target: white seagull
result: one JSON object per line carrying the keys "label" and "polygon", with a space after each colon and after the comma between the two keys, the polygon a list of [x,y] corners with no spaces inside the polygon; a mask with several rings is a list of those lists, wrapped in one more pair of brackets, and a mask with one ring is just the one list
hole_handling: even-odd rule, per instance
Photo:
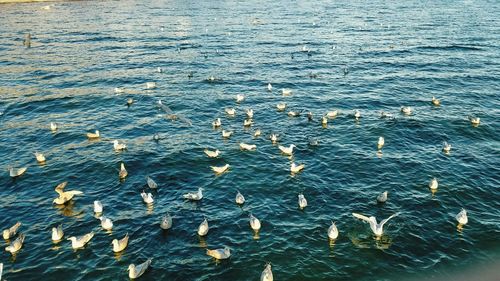
{"label": "white seagull", "polygon": [[270,135],[270,138],[273,144],[275,144],[278,140],[278,135],[273,133]]}
{"label": "white seagull", "polygon": [[244,204],[245,203],[245,199],[243,195],[242,195],[238,190],[235,198],[235,202],[240,205]]}
{"label": "white seagull", "polygon": [[113,252],[118,253],[118,252],[122,252],[128,245],[129,237],[128,233],[127,233],[124,238],[120,239],[121,240],[115,239],[112,240]]}
{"label": "white seagull", "polygon": [[212,250],[208,249],[207,250],[206,254],[218,260],[224,259],[228,259],[230,256],[231,255],[230,250],[228,247],[226,247],[222,249],[216,249]]}
{"label": "white seagull", "polygon": [[146,178],[148,187],[152,189],[156,189],[158,186],[157,184],[151,177],[147,176]]}
{"label": "white seagull", "polygon": [[297,165],[293,162],[292,162],[290,167],[290,171],[293,173],[297,173],[303,170],[305,166],[304,164]]}
{"label": "white seagull", "polygon": [[300,209],[303,209],[308,206],[307,201],[303,194],[298,194],[298,204]]}
{"label": "white seagull", "polygon": [[363,215],[356,213],[352,213],[353,216],[364,221],[369,223],[370,227],[374,234],[378,237],[382,236],[383,232],[383,227],[385,223],[386,223],[392,218],[399,215],[399,213],[396,213],[392,215],[386,219],[383,220],[378,224],[375,217],[373,216],[367,217]]}
{"label": "white seagull", "polygon": [[58,128],[57,124],[53,122],[50,123],[50,128],[52,132],[56,132]]}
{"label": "white seagull", "polygon": [[246,112],[246,114],[249,119],[252,119],[254,115],[254,113],[253,109],[249,108],[251,109],[247,109]]}
{"label": "white seagull", "polygon": [[86,134],[88,139],[95,139],[100,138],[100,134],[98,130],[96,130],[95,133],[88,133]]}
{"label": "white seagull", "polygon": [[237,94],[236,97],[236,102],[238,103],[242,102],[245,98],[246,97],[242,94]]}
{"label": "white seagull", "polygon": [[75,249],[83,248],[93,237],[94,236],[94,232],[90,232],[90,233],[80,236],[77,237],[73,236],[66,239],[69,240],[72,242],[72,248]]}
{"label": "white seagull", "polygon": [[438,182],[436,178],[434,176],[433,180],[432,178],[429,184],[429,188],[432,190],[436,190],[438,187]]}
{"label": "white seagull", "polygon": [[234,108],[226,108],[225,111],[229,116],[235,116],[236,111],[235,110]]}
{"label": "white seagull", "polygon": [[139,277],[144,274],[144,273],[152,263],[152,259],[151,258],[149,259],[143,263],[138,265],[130,264],[128,268],[129,276],[130,279],[135,279]]}
{"label": "white seagull", "polygon": [[16,222],[14,225],[7,229],[4,229],[2,235],[3,233],[3,238],[6,240],[8,240],[16,235],[18,230],[21,225],[21,222]]}
{"label": "white seagull", "polygon": [[239,146],[241,150],[245,150],[249,151],[256,150],[256,148],[257,148],[255,144],[252,144],[240,143]]}
{"label": "white seagull", "polygon": [[412,112],[412,108],[408,106],[405,106],[401,107],[401,112],[406,115],[410,115]]}
{"label": "white seagull", "polygon": [[337,228],[334,222],[332,220],[332,223],[328,229],[328,235],[329,239],[334,240],[338,237],[339,233]]}
{"label": "white seagull", "polygon": [[206,236],[209,230],[209,227],[207,219],[205,218],[200,224],[198,228],[197,232],[199,236]]}
{"label": "white seagull", "polygon": [[142,191],[141,194],[142,200],[143,198],[144,203],[148,204],[152,204],[154,202],[153,195],[151,193],[147,193],[144,191]]}
{"label": "white seagull", "polygon": [[203,197],[203,193],[202,195],[203,188],[199,187],[197,192],[190,192],[183,195],[184,198],[189,200],[198,201],[202,199]]}
{"label": "white seagull", "polygon": [[431,100],[433,105],[436,106],[440,106],[440,102],[438,98],[437,100],[434,96],[432,96],[432,100]]}
{"label": "white seagull", "polygon": [[245,119],[244,122],[244,127],[248,127],[252,125],[253,123],[252,119]]}
{"label": "white seagull", "polygon": [[156,88],[156,83],[154,82],[146,82],[146,89],[152,89]]}
{"label": "white seagull", "polygon": [[377,145],[378,150],[381,150],[385,143],[385,141],[384,137],[379,137]]}
{"label": "white seagull", "polygon": [[451,144],[450,144],[445,141],[444,143],[443,141],[443,147],[442,149],[444,153],[449,153],[452,147]]}
{"label": "white seagull", "polygon": [[94,213],[99,214],[103,212],[103,206],[101,202],[102,201],[97,200],[95,201],[94,202]]}
{"label": "white seagull", "polygon": [[278,106],[277,107],[278,111],[284,111],[286,108],[286,103],[280,103],[276,105]]}
{"label": "white seagull", "polygon": [[34,154],[36,158],[36,160],[40,163],[44,163],[46,160],[45,156],[41,153],[35,152]]}
{"label": "white seagull", "polygon": [[112,220],[104,216],[99,217],[99,218],[101,222],[101,226],[104,230],[111,231],[113,227],[113,223]]}
{"label": "white seagull", "polygon": [[273,87],[272,87],[271,83],[268,83],[267,88],[268,91],[271,92]]}
{"label": "white seagull", "polygon": [[249,220],[251,228],[255,231],[259,231],[261,227],[261,225],[260,220],[256,218],[256,217],[252,215],[254,214],[250,214],[250,220]]}
{"label": "white seagull", "polygon": [[217,174],[221,174],[225,172],[229,169],[230,165],[228,164],[223,165],[225,166],[211,166],[211,169]]}
{"label": "white seagull", "polygon": [[260,277],[260,281],[273,281],[273,275],[270,263],[267,263],[265,268],[262,272]]}
{"label": "white seagull", "polygon": [[296,146],[293,144],[292,144],[288,147],[287,147],[280,145],[278,147],[283,154],[291,156],[293,154],[293,150]]}
{"label": "white seagull", "polygon": [[361,114],[359,110],[355,110],[354,116],[357,121],[359,118],[361,118]]}
{"label": "white seagull", "polygon": [[326,116],[329,118],[335,118],[338,114],[338,110],[335,110],[327,112]]}
{"label": "white seagull", "polygon": [[172,217],[168,213],[162,217],[160,224],[160,228],[164,229],[162,230],[167,230],[171,228],[172,226]]}
{"label": "white seagull", "polygon": [[60,205],[64,204],[69,201],[76,195],[81,195],[84,193],[83,192],[75,190],[69,191],[64,191],[65,188],[68,182],[64,182],[56,186],[55,190],[59,195],[59,197],[54,199],[53,203]]}
{"label": "white seagull", "polygon": [[122,143],[118,143],[120,142],[118,140],[114,140],[113,142],[113,146],[115,151],[125,150],[127,148],[126,144]]}
{"label": "white seagull", "polygon": [[377,202],[382,203],[386,202],[388,198],[388,193],[389,192],[385,191],[384,192],[378,195],[377,198]]}
{"label": "white seagull", "polygon": [[53,242],[57,242],[61,240],[63,240],[62,239],[64,235],[63,228],[62,230],[62,225],[57,226],[59,227],[53,227],[52,229],[52,233],[51,238]]}
{"label": "white seagull", "polygon": [[468,219],[466,210],[463,207],[460,212],[455,217],[460,227],[468,223]]}
{"label": "white seagull", "polygon": [[468,118],[472,125],[476,126],[480,124],[480,118],[478,117],[472,116],[468,116]]}
{"label": "white seagull", "polygon": [[229,131],[223,130],[222,133],[223,138],[230,138],[232,134],[232,131]]}
{"label": "white seagull", "polygon": [[15,168],[11,167],[10,169],[9,167],[9,173],[12,178],[18,177],[25,173],[27,169],[27,167]]}
{"label": "white seagull", "polygon": [[221,120],[220,118],[216,118],[212,123],[213,127],[216,128],[221,126]]}
{"label": "white seagull", "polygon": [[10,254],[14,254],[16,253],[22,248],[25,237],[25,234],[20,233],[18,237],[13,241],[10,244],[10,245],[5,248],[6,251],[12,253]]}
{"label": "white seagull", "polygon": [[284,95],[288,95],[292,94],[292,90],[290,89],[284,89],[286,88],[282,89],[282,94]]}
{"label": "white seagull", "polygon": [[209,150],[210,149],[205,149],[204,152],[209,158],[214,158],[218,156],[219,156],[220,152],[218,149],[217,149],[213,151]]}

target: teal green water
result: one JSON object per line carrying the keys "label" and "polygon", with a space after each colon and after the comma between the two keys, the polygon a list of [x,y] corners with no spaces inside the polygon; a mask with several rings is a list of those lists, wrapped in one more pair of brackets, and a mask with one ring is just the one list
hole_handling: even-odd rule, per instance
{"label": "teal green water", "polygon": [[[258,280],[266,262],[271,262],[275,280],[402,280],[412,277],[445,276],[500,259],[499,121],[500,63],[498,1],[394,1],[314,1],[303,3],[284,1],[207,2],[191,1],[93,1],[55,2],[49,11],[41,8],[48,3],[0,4],[0,168],[0,225],[2,230],[21,220],[21,232],[26,234],[24,246],[14,257],[2,250],[0,256],[6,280],[127,280],[127,265],[153,258],[152,266],[141,280]],[[51,228],[62,222],[66,237],[95,231],[95,236],[85,249],[74,251],[69,241],[52,244]],[[380,220],[400,211],[387,225],[381,240],[375,239],[367,225],[353,217],[352,212],[375,216]],[[297,145],[292,161],[305,164],[304,171],[294,176],[289,173],[290,162],[268,138],[272,132],[280,134],[279,145]],[[55,185],[68,180],[68,189],[85,192],[63,207],[53,205]],[[93,213],[93,200],[102,200],[105,214],[115,222],[113,232],[104,232]],[[139,193],[146,189],[147,174],[159,184],[152,208],[143,204]],[[230,247],[231,259],[217,262],[205,254],[206,249]],[[120,255],[113,254],[110,241],[130,234],[130,246]],[[204,187],[204,198],[196,203],[183,200],[182,194]],[[463,207],[468,211],[469,223],[459,232],[454,217]],[[211,122],[219,116],[225,129],[235,132],[231,138],[223,141],[220,129],[212,129]],[[257,237],[250,228],[248,217],[251,212],[261,220],[263,226]],[[165,232],[158,227],[161,217],[168,212],[173,216],[173,228]],[[341,114],[322,128],[319,116],[337,108]],[[209,235],[201,239],[195,231],[205,216],[210,223]],[[335,220],[340,236],[334,243],[327,240],[327,228]],[[246,130],[243,126],[245,108],[254,109],[254,125]],[[29,167],[20,178],[10,179],[7,166]],[[156,103],[160,100],[182,118],[172,121]],[[231,164],[229,172],[216,177],[209,166]],[[118,167],[123,160],[130,175],[123,181],[118,180]],[[216,159],[206,158],[203,149],[218,148],[222,155]],[[129,149],[115,153],[111,140],[125,141]],[[297,195],[303,192],[310,205],[303,210],[298,209]],[[258,145],[254,153],[239,150],[240,141]],[[376,204],[376,196],[386,189],[390,195],[386,204]],[[433,176],[439,180],[439,189],[433,195],[427,185]],[[84,134],[99,129],[102,139],[90,142]],[[33,152],[44,152],[48,161],[43,165],[36,163]],[[233,202],[238,189],[247,199],[241,208]],[[32,48],[24,48],[21,41],[28,32],[32,34]],[[378,136],[386,137],[382,155],[376,153]],[[466,116],[480,116],[482,124],[473,128]],[[454,146],[448,156],[440,150],[444,140]],[[412,106],[413,115],[400,114],[400,106]],[[380,110],[393,113],[394,119],[379,119]],[[301,117],[288,117],[288,110],[303,110]],[[224,108],[235,107],[236,117],[226,116]],[[277,103],[288,103],[287,112],[276,111]],[[357,108],[363,116],[357,123],[351,114]],[[49,122],[60,124],[57,133],[50,132]],[[441,107],[431,105],[431,96],[441,99]],[[145,82],[156,82],[157,88],[146,90]],[[246,99],[237,105],[235,96],[243,93]],[[290,96],[280,94],[283,87],[293,90]],[[319,140],[319,146],[309,146],[310,137]],[[262,129],[262,137],[251,136],[256,129]],[[314,121],[307,121],[307,111],[314,113]],[[122,87],[126,92],[117,95],[113,88]],[[135,100],[130,107],[125,106],[128,98]],[[274,91],[266,91],[270,81]],[[156,132],[161,140],[152,140]]]}

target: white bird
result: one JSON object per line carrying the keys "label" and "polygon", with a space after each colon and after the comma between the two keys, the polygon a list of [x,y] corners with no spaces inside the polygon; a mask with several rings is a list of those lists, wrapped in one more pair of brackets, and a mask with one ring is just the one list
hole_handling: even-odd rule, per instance
{"label": "white bird", "polygon": [[237,111],[233,108],[226,108],[225,111],[229,116],[234,116],[236,112]]}
{"label": "white bird", "polygon": [[162,230],[167,230],[171,228],[172,226],[172,217],[168,213],[162,217],[160,224],[160,228],[164,229]]}
{"label": "white bird", "polygon": [[36,160],[40,163],[44,163],[46,160],[45,156],[41,153],[35,152],[34,154],[36,158]]}
{"label": "white bird", "polygon": [[466,210],[463,207],[462,210],[456,215],[456,219],[459,224],[459,226],[462,226],[468,223],[468,219]]}
{"label": "white bird", "polygon": [[433,105],[438,106],[440,106],[440,101],[433,96],[432,95],[432,100],[431,100]]}
{"label": "white bird", "polygon": [[65,188],[68,182],[64,182],[56,186],[55,190],[59,195],[59,197],[54,199],[53,203],[60,205],[64,204],[69,201],[76,195],[81,195],[84,193],[83,192],[76,190],[68,191],[64,191]]}
{"label": "white bird", "polygon": [[329,239],[334,240],[338,237],[339,233],[337,228],[334,222],[332,220],[332,223],[330,227],[328,229],[328,235]]}
{"label": "white bird", "polygon": [[128,98],[126,103],[128,104],[126,105],[130,107],[134,102],[133,98]]}
{"label": "white bird", "polygon": [[50,128],[52,132],[56,132],[58,128],[57,124],[53,122],[50,123]]}
{"label": "white bird", "polygon": [[246,97],[242,94],[237,94],[236,97],[236,102],[238,103],[242,102],[245,98]]}
{"label": "white bird", "polygon": [[119,174],[119,178],[122,179],[126,178],[128,174],[127,170],[125,168],[124,163],[121,163],[120,168]]}
{"label": "white bird", "polygon": [[57,226],[59,227],[53,227],[52,229],[52,233],[51,238],[53,242],[57,242],[61,240],[63,240],[62,239],[64,235],[63,228],[62,230],[62,225]]}
{"label": "white bird", "polygon": [[220,152],[217,148],[215,151],[210,151],[212,150],[205,149],[204,152],[209,158],[214,158],[218,156],[219,156]]}
{"label": "white bird", "polygon": [[298,204],[300,209],[303,209],[308,206],[307,201],[303,194],[298,194]]}
{"label": "white bird", "polygon": [[13,241],[10,244],[10,245],[5,248],[6,251],[12,253],[10,254],[14,254],[17,252],[22,248],[25,237],[25,234],[20,233],[18,237]]}
{"label": "white bird", "polygon": [[278,111],[284,111],[286,108],[286,103],[278,103],[277,106]]}
{"label": "white bird", "polygon": [[468,116],[468,118],[472,125],[476,125],[476,126],[480,124],[480,118],[478,117],[472,116]]}
{"label": "white bird", "polygon": [[292,94],[292,90],[290,89],[282,89],[282,94],[284,95],[288,95]]}
{"label": "white bird", "polygon": [[88,139],[95,139],[100,138],[100,134],[98,130],[96,130],[95,133],[90,133],[90,132],[86,134]]}
{"label": "white bird", "polygon": [[213,127],[216,128],[221,126],[221,120],[220,118],[216,118],[212,123]]}
{"label": "white bird", "polygon": [[197,192],[190,192],[183,195],[183,198],[190,200],[197,201],[201,200],[203,197],[203,193],[202,195],[203,188],[199,187],[201,188],[198,188]]}
{"label": "white bird", "polygon": [[261,135],[261,131],[262,130],[259,129],[255,130],[255,131],[253,135],[255,137],[259,137]]}
{"label": "white bird", "polygon": [[261,225],[260,220],[256,218],[256,217],[252,215],[254,214],[250,214],[250,224],[251,228],[255,231],[259,231],[261,227]]}
{"label": "white bird", "polygon": [[244,126],[247,127],[251,126],[253,123],[252,119],[245,119],[244,122]]}
{"label": "white bird", "polygon": [[291,164],[290,171],[293,173],[297,173],[303,170],[305,166],[304,164],[296,165],[293,161]]}
{"label": "white bird", "polygon": [[355,110],[354,116],[357,121],[359,118],[361,118],[361,114],[359,110]]}
{"label": "white bird", "polygon": [[294,111],[292,110],[288,112],[288,116],[291,117],[295,117],[300,116],[302,111]]}
{"label": "white bird", "polygon": [[232,134],[232,131],[229,131],[223,130],[222,133],[223,138],[230,138]]}
{"label": "white bird", "polygon": [[267,88],[268,91],[271,92],[273,87],[272,87],[271,83],[268,83]]}
{"label": "white bird", "polygon": [[385,143],[385,141],[384,137],[380,136],[382,137],[379,137],[377,145],[379,151],[380,150],[381,150]]}
{"label": "white bird", "polygon": [[10,177],[12,177],[12,178],[20,176],[26,172],[27,168],[28,167],[15,168],[11,167],[9,170]]}
{"label": "white bird", "polygon": [[103,206],[101,202],[102,201],[97,200],[95,201],[94,202],[94,213],[99,214],[103,212]]}
{"label": "white bird", "polygon": [[144,191],[142,191],[141,194],[142,200],[143,198],[144,203],[148,204],[152,204],[154,202],[153,195],[151,193],[147,193]]}
{"label": "white bird", "polygon": [[157,71],[158,73],[162,73],[163,71],[161,67],[157,67]]}
{"label": "white bird", "polygon": [[129,237],[128,233],[127,233],[124,238],[120,239],[121,240],[115,239],[112,240],[113,252],[118,253],[118,252],[122,252],[128,245]]}
{"label": "white bird", "polygon": [[380,118],[393,118],[393,114],[388,112],[381,111],[380,114]]}
{"label": "white bird", "polygon": [[226,247],[222,249],[215,249],[213,250],[207,249],[206,255],[207,253],[207,255],[219,260],[224,259],[228,259],[230,256],[231,255],[230,250],[228,247]]}
{"label": "white bird", "polygon": [[386,223],[392,218],[399,215],[399,213],[396,213],[392,215],[386,219],[382,220],[379,225],[374,216],[367,217],[363,215],[356,213],[352,213],[353,216],[366,222],[368,222],[373,233],[378,237],[382,236],[383,232],[383,227],[385,223]]}
{"label": "white bird", "polygon": [[260,277],[260,281],[273,281],[273,275],[270,262],[268,263],[265,268],[262,272]]}
{"label": "white bird", "polygon": [[321,124],[322,122],[322,125],[326,126],[328,122],[328,120],[326,116],[323,116],[322,119]]}
{"label": "white bird", "polygon": [[4,239],[7,240],[15,236],[16,235],[18,230],[21,225],[21,222],[16,222],[16,224],[15,224],[9,228],[8,229],[4,229],[2,234]]}
{"label": "white bird", "polygon": [[73,236],[66,239],[69,240],[72,242],[72,248],[75,249],[83,248],[94,236],[94,232],[90,232],[90,233],[80,236],[77,237]]}
{"label": "white bird", "polygon": [[127,148],[126,144],[122,143],[118,143],[120,142],[118,140],[114,140],[113,142],[113,146],[115,151],[125,150]]}
{"label": "white bird", "polygon": [[448,153],[449,153],[452,147],[451,144],[450,144],[445,141],[444,143],[443,141],[443,149],[442,147],[443,152]]}
{"label": "white bird", "polygon": [[148,187],[152,189],[156,189],[158,186],[157,184],[151,177],[147,176],[146,179],[147,179],[147,183]]}
{"label": "white bird", "polygon": [[254,144],[252,144],[240,143],[239,146],[241,150],[244,150],[251,151],[256,149],[256,145]]}
{"label": "white bird", "polygon": [[377,198],[377,202],[382,203],[386,202],[388,198],[388,193],[389,192],[385,191],[384,192],[378,195]]}
{"label": "white bird", "polygon": [[235,198],[235,202],[240,205],[244,204],[245,203],[245,199],[243,195],[242,195],[238,190]]}
{"label": "white bird", "polygon": [[224,166],[211,166],[211,169],[217,174],[221,174],[228,170],[230,166],[229,164],[225,164]]}
{"label": "white bird", "polygon": [[406,115],[410,115],[412,112],[412,108],[408,106],[405,106],[401,107],[401,112]]}
{"label": "white bird", "polygon": [[280,145],[278,147],[283,154],[291,156],[293,154],[293,150],[296,146],[293,144],[292,144],[288,147],[287,147]]}
{"label": "white bird", "polygon": [[246,110],[246,114],[249,119],[252,119],[254,115],[254,113],[253,109],[250,108]]}
{"label": "white bird", "polygon": [[123,93],[125,92],[125,89],[121,87],[116,87],[115,86],[114,91],[116,94]]}
{"label": "white bird", "polygon": [[104,230],[108,230],[108,231],[112,230],[113,226],[113,224],[112,220],[104,216],[99,217],[99,218],[101,222],[101,226]]}
{"label": "white bird", "polygon": [[135,279],[143,275],[144,273],[152,263],[152,259],[151,258],[149,259],[143,263],[138,265],[130,264],[128,268],[129,276],[130,279]]}
{"label": "white bird", "polygon": [[429,184],[429,188],[432,190],[436,190],[438,187],[438,182],[436,178],[434,176],[433,180],[432,178]]}
{"label": "white bird", "polygon": [[207,219],[205,218],[200,224],[198,228],[197,232],[199,236],[206,236],[209,230],[209,227]]}
{"label": "white bird", "polygon": [[146,88],[148,89],[152,89],[156,88],[156,83],[154,82],[146,82]]}
{"label": "white bird", "polygon": [[335,118],[338,114],[338,110],[335,110],[327,112],[326,116],[329,118]]}

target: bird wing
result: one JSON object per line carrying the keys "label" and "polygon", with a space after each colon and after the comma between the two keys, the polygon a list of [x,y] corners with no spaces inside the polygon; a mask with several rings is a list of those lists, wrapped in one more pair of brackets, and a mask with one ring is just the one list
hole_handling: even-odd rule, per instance
{"label": "bird wing", "polygon": [[64,193],[65,196],[69,196],[73,197],[75,195],[81,195],[84,193],[82,192],[77,190],[74,190],[65,192]]}
{"label": "bird wing", "polygon": [[363,215],[356,213],[352,213],[353,216],[357,218],[365,221],[369,223],[371,222],[370,218],[367,217]]}
{"label": "bird wing", "polygon": [[384,227],[382,226],[392,218],[397,216],[401,213],[396,213],[394,214],[389,217],[385,219],[380,222],[380,227]]}
{"label": "bird wing", "polygon": [[148,259],[148,260],[141,264],[136,266],[137,276],[141,276],[147,269],[151,263],[152,261],[152,259]]}
{"label": "bird wing", "polygon": [[81,237],[81,240],[84,244],[89,242],[93,237],[94,236],[94,232],[90,232],[92,233],[85,234],[85,235]]}
{"label": "bird wing", "polygon": [[119,239],[119,243],[120,245],[124,245],[128,244],[129,237],[128,232],[125,237],[120,240]]}
{"label": "bird wing", "polygon": [[55,190],[58,194],[62,196],[64,192],[64,188],[66,187],[67,183],[67,181],[66,181],[62,183],[60,183],[60,184],[56,186]]}

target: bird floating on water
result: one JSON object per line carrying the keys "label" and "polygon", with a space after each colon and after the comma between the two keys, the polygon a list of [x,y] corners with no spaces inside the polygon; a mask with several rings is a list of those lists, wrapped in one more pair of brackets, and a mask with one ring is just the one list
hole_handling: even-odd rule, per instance
{"label": "bird floating on water", "polygon": [[113,142],[113,146],[115,151],[125,150],[127,148],[126,144],[122,143],[118,143],[120,142],[118,140],[114,140]]}
{"label": "bird floating on water", "polygon": [[16,239],[10,243],[10,245],[5,248],[6,251],[12,253],[10,254],[14,254],[16,253],[22,248],[25,237],[25,234],[21,233],[20,233]]}
{"label": "bird floating on water", "polygon": [[308,121],[313,121],[313,114],[310,110],[307,114]]}
{"label": "bird floating on water", "polygon": [[125,168],[124,163],[121,163],[120,167],[119,176],[120,179],[125,179],[127,177],[128,173],[126,169]]}
{"label": "bird floating on water", "polygon": [[218,260],[227,259],[230,257],[231,253],[230,254],[230,249],[227,247],[226,247],[222,249],[216,249],[212,250],[208,249],[207,250],[206,254]]}
{"label": "bird floating on water", "polygon": [[355,110],[354,115],[355,119],[358,120],[359,120],[360,117],[361,119],[361,114],[359,110]]}
{"label": "bird floating on water", "polygon": [[121,87],[116,87],[115,86],[114,91],[116,94],[124,93],[125,91],[125,89]]}
{"label": "bird floating on water", "polygon": [[2,233],[5,240],[8,240],[16,235],[18,230],[21,225],[21,222],[16,222],[14,225],[7,229],[4,229]]}
{"label": "bird floating on water", "polygon": [[59,196],[53,200],[53,203],[60,205],[64,204],[69,201],[76,195],[83,195],[83,192],[76,190],[68,191],[64,191],[65,188],[67,184],[67,182],[63,182],[63,183],[58,184],[55,189]]}
{"label": "bird floating on water", "polygon": [[288,112],[288,116],[291,117],[297,117],[301,115],[302,110],[298,111],[294,111],[292,110]]}
{"label": "bird floating on water", "polygon": [[103,212],[103,205],[100,200],[95,200],[94,203],[94,213],[99,214]]}
{"label": "bird floating on water", "polygon": [[278,111],[284,111],[286,108],[286,103],[278,103],[277,106]]}
{"label": "bird floating on water", "polygon": [[242,94],[237,94],[236,97],[236,101],[237,103],[241,103],[245,98],[246,97]]}
{"label": "bird floating on water", "polygon": [[40,163],[44,163],[46,160],[45,156],[41,153],[35,152],[34,154],[36,158],[36,160]]}
{"label": "bird floating on water", "polygon": [[250,108],[246,110],[246,114],[249,119],[252,119],[254,115],[254,113],[253,109]]}
{"label": "bird floating on water", "polygon": [[95,139],[100,138],[100,135],[99,130],[96,130],[95,133],[90,133],[90,132],[86,134],[88,139]]}
{"label": "bird floating on water", "polygon": [[468,118],[471,123],[471,124],[476,126],[480,124],[480,118],[475,116],[468,116]]}
{"label": "bird floating on water", "polygon": [[377,145],[378,150],[381,150],[385,143],[385,141],[384,137],[380,136],[382,137],[379,137]]}
{"label": "bird floating on water", "polygon": [[327,117],[331,119],[332,118],[333,118],[337,117],[338,113],[338,110],[334,110],[332,111],[328,111],[326,115]]}
{"label": "bird floating on water", "polygon": [[128,98],[126,102],[126,104],[129,108],[134,102],[133,98]]}
{"label": "bird floating on water", "polygon": [[388,112],[381,111],[380,114],[380,118],[394,118],[393,114]]}
{"label": "bird floating on water", "polygon": [[272,83],[268,83],[267,88],[268,91],[271,92],[273,88],[271,84]]}
{"label": "bird floating on water", "polygon": [[256,150],[256,148],[257,148],[255,144],[252,144],[240,143],[239,146],[241,150],[245,150],[249,151]]}
{"label": "bird floating on water", "polygon": [[213,127],[216,128],[221,126],[221,120],[220,118],[216,118],[212,123]]}
{"label": "bird floating on water", "polygon": [[270,135],[270,138],[273,144],[275,144],[278,140],[278,135],[273,133]]}
{"label": "bird floating on water", "polygon": [[160,224],[160,228],[164,230],[167,230],[171,228],[172,226],[172,217],[168,213],[162,217]]}
{"label": "bird floating on water", "polygon": [[123,238],[119,240],[117,239],[113,239],[112,242],[113,252],[118,253],[123,251],[128,245],[129,237],[128,232]]}
{"label": "bird floating on water", "polygon": [[233,108],[226,108],[225,111],[229,116],[235,116],[236,110]]}
{"label": "bird floating on water", "polygon": [[144,191],[141,192],[141,196],[142,198],[144,203],[148,204],[152,204],[154,202],[153,195],[151,193],[147,193]]}
{"label": "bird floating on water", "polygon": [[332,223],[328,229],[328,235],[329,239],[334,240],[338,237],[339,233],[337,228],[334,222],[332,220]]}
{"label": "bird floating on water", "polygon": [[202,194],[203,188],[199,187],[201,188],[198,188],[197,192],[190,192],[183,195],[184,198],[189,200],[198,201],[202,199],[203,197],[203,192]]}
{"label": "bird floating on water", "polygon": [[244,127],[248,127],[252,125],[253,123],[252,119],[245,119],[244,122]]}
{"label": "bird floating on water", "polygon": [[293,144],[292,144],[288,147],[287,147],[280,145],[278,147],[283,154],[291,156],[293,154],[293,150],[296,146]]}
{"label": "bird floating on water", "polygon": [[438,186],[438,182],[436,178],[434,178],[436,177],[432,178],[429,184],[429,188],[432,190],[437,190]]}
{"label": "bird floating on water", "polygon": [[224,166],[211,166],[211,169],[217,174],[221,174],[228,170],[230,166],[229,164],[225,164]]}
{"label": "bird floating on water", "polygon": [[154,82],[146,82],[146,89],[152,89],[156,88],[156,83]]}
{"label": "bird floating on water", "polygon": [[218,149],[211,151],[213,150],[205,149],[204,152],[209,158],[215,158],[219,156],[220,152]]}
{"label": "bird floating on water", "polygon": [[258,137],[261,136],[261,130],[260,129],[256,129],[253,135],[254,137]]}
{"label": "bird floating on water", "polygon": [[57,124],[53,122],[50,123],[50,128],[52,132],[56,132],[58,128]]}
{"label": "bird floating on water", "polygon": [[468,219],[466,210],[463,207],[460,212],[455,217],[460,227],[468,223]]}
{"label": "bird floating on water", "polygon": [[297,173],[303,170],[305,166],[304,164],[297,165],[293,162],[292,161],[290,168],[291,173]]}
{"label": "bird floating on water", "polygon": [[383,192],[377,196],[377,202],[380,203],[385,203],[387,201],[388,197],[388,193],[389,192],[385,191]]}
{"label": "bird floating on water", "polygon": [[157,67],[157,73],[162,73],[163,71],[161,67]]}
{"label": "bird floating on water", "polygon": [[298,204],[300,209],[303,209],[308,206],[307,201],[304,195],[302,194],[298,194]]}
{"label": "bird floating on water", "polygon": [[104,230],[108,230],[108,231],[112,230],[113,226],[113,224],[112,220],[104,216],[99,217],[99,218],[101,222],[101,226]]}
{"label": "bird floating on water", "polygon": [[452,147],[451,144],[450,144],[445,141],[444,140],[442,149],[444,153],[449,153]]}
{"label": "bird floating on water", "polygon": [[230,138],[233,132],[231,131],[229,131],[223,130],[222,133],[223,138]]}
{"label": "bird floating on water", "polygon": [[256,217],[252,215],[254,214],[250,214],[250,218],[249,220],[251,228],[255,231],[259,231],[261,227],[261,225],[260,220],[256,218]]}
{"label": "bird floating on water", "polygon": [[326,116],[323,116],[322,119],[321,124],[324,126],[326,126],[328,122],[328,120]]}
{"label": "bird floating on water", "polygon": [[209,228],[208,222],[206,218],[204,218],[204,219],[200,224],[198,228],[197,232],[199,236],[206,236],[208,234]]}
{"label": "bird floating on water", "polygon": [[27,167],[15,168],[11,167],[10,169],[9,167],[9,173],[12,178],[18,177],[25,173],[27,169]]}
{"label": "bird floating on water", "polygon": [[366,222],[368,222],[373,233],[378,237],[382,236],[383,232],[383,227],[385,223],[386,223],[392,218],[399,215],[399,213],[396,213],[392,215],[386,219],[383,220],[379,223],[377,223],[376,218],[373,216],[367,217],[363,215],[356,213],[352,213],[353,216]]}
{"label": "bird floating on water", "polygon": [[152,189],[156,189],[158,186],[157,184],[151,177],[147,176],[146,178],[148,187]]}
{"label": "bird floating on water", "polygon": [[128,274],[130,279],[134,279],[138,278],[144,274],[147,269],[148,269],[152,262],[152,259],[150,258],[143,263],[138,265],[130,264],[127,270],[128,270]]}
{"label": "bird floating on water", "polygon": [[440,100],[435,98],[436,97],[432,96],[432,100],[431,101],[434,106],[440,106]]}
{"label": "bird floating on water", "polygon": [[67,240],[71,241],[73,250],[74,249],[79,249],[84,247],[94,236],[94,232],[91,232],[84,235],[76,237],[74,236],[67,238]]}
{"label": "bird floating on water", "polygon": [[55,227],[52,228],[52,233],[51,238],[53,242],[56,242],[61,241],[64,235],[64,234],[61,223],[59,226]]}
{"label": "bird floating on water", "polygon": [[235,199],[236,204],[243,205],[245,203],[245,199],[243,195],[238,191],[237,192]]}
{"label": "bird floating on water", "polygon": [[284,89],[286,88],[282,89],[282,95],[291,95],[292,94],[292,90],[290,89]]}
{"label": "bird floating on water", "polygon": [[401,112],[406,115],[410,115],[412,112],[412,108],[408,106],[402,106],[401,108]]}
{"label": "bird floating on water", "polygon": [[273,275],[270,263],[267,263],[264,270],[262,272],[260,277],[260,281],[273,281]]}
{"label": "bird floating on water", "polygon": [[319,140],[315,138],[310,138],[309,141],[309,145],[312,146],[318,146],[319,144]]}

